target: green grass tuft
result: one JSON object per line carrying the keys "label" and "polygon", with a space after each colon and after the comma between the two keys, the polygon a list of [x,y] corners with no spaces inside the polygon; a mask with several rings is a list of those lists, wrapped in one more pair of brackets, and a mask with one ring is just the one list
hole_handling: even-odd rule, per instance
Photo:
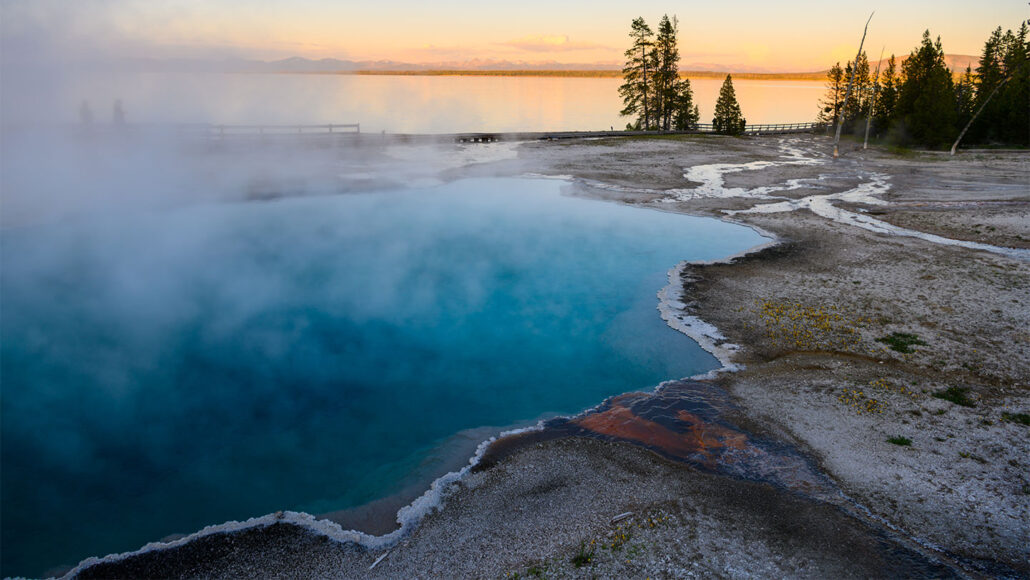
{"label": "green grass tuft", "polygon": [[975,407],[974,401],[968,397],[969,388],[952,386],[940,391],[933,393],[934,397],[939,399],[946,400],[955,404],[966,407]]}
{"label": "green grass tuft", "polygon": [[887,150],[892,154],[903,157],[909,158],[918,156],[918,152],[908,147],[903,146],[895,144],[891,144],[893,145],[888,145]]}
{"label": "green grass tuft", "polygon": [[888,442],[895,445],[904,446],[911,446],[912,440],[906,437],[902,436],[895,436],[887,439]]}
{"label": "green grass tuft", "polygon": [[914,352],[912,346],[917,345],[924,346],[928,344],[919,338],[917,334],[895,332],[888,336],[877,338],[877,341],[888,345],[892,350],[903,353],[910,353]]}
{"label": "green grass tuft", "polygon": [[578,568],[588,565],[592,562],[594,555],[593,549],[588,549],[585,543],[581,543],[578,552],[573,557],[571,561]]}
{"label": "green grass tuft", "polygon": [[1012,422],[1026,426],[1030,426],[1030,414],[1024,413],[1020,413],[1012,414],[1014,413],[1002,412],[1002,420],[1006,422]]}

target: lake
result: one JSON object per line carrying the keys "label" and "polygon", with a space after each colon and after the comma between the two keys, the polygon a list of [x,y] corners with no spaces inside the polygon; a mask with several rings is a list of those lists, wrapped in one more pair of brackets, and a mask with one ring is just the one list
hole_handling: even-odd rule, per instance
{"label": "lake", "polygon": [[[294,124],[359,123],[365,132],[416,133],[594,130],[623,129],[628,119],[618,117],[622,104],[617,92],[621,78],[301,75],[273,74],[111,74],[55,79],[54,85],[32,93],[21,103],[13,90],[7,108],[19,111],[17,121],[77,121],[80,101],[89,100],[98,121],[109,121],[114,100],[122,99],[129,122],[252,124]],[[816,81],[733,81],[744,116],[751,124],[807,122],[815,119],[824,83]],[[696,102],[700,108],[701,122],[710,123],[722,79],[692,79]]]}
{"label": "lake", "polygon": [[434,451],[464,429],[525,424],[549,415],[576,413],[610,396],[710,370],[718,363],[691,340],[667,327],[658,315],[656,295],[679,260],[707,260],[735,253],[764,241],[754,231],[735,224],[561,195],[563,181],[483,177],[430,188],[244,203],[198,204],[171,209],[94,213],[56,223],[0,230],[2,246],[2,437],[3,575],[36,575],[87,556],[134,549],[172,533],[190,533],[208,524],[289,509],[319,513],[356,506],[395,493],[423,475]]}

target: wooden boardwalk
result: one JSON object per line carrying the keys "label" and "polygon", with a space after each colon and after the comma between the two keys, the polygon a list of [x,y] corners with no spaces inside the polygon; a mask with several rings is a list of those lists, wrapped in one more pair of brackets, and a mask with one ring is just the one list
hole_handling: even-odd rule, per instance
{"label": "wooden boardwalk", "polygon": [[[540,132],[482,133],[466,133],[454,135],[454,140],[463,143],[487,143],[499,141],[532,140],[547,140],[630,137],[643,136],[715,134],[713,124],[698,124],[695,129],[684,131],[586,131]],[[754,136],[825,132],[827,125],[822,123],[807,122],[805,123],[770,124],[749,125],[745,127],[744,135]]]}
{"label": "wooden boardwalk", "polygon": [[[749,125],[745,126],[744,134],[749,135],[769,135],[803,133],[813,133],[825,131],[827,127],[826,123],[808,122],[806,123],[768,124],[763,124]],[[710,124],[698,124],[698,132],[705,132],[710,133],[714,132],[714,127]]]}

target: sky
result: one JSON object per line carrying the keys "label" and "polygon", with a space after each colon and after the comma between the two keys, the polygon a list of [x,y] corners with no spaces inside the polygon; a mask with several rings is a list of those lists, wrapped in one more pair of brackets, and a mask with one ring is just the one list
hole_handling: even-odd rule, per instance
{"label": "sky", "polygon": [[940,36],[948,54],[979,54],[985,39],[994,27],[1015,28],[1030,15],[1026,0],[925,0],[877,3],[861,0],[831,5],[824,1],[725,0],[721,2],[618,2],[599,0],[529,0],[488,2],[481,0],[161,0],[0,0],[3,47],[10,58],[32,57],[41,50],[63,58],[89,55],[167,58],[240,58],[271,60],[292,57],[398,61],[416,63],[461,62],[480,58],[526,62],[619,63],[627,45],[630,20],[641,15],[655,28],[662,14],[679,17],[682,65],[711,64],[777,72],[822,71],[835,62],[853,59],[866,17],[875,10],[865,48],[875,56],[883,46],[887,53],[906,54],[919,43],[923,29]]}

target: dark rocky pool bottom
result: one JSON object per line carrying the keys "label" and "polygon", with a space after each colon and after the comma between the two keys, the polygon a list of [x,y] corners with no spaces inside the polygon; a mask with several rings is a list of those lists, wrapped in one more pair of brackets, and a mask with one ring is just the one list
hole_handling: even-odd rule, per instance
{"label": "dark rocky pool bottom", "polygon": [[[926,549],[864,517],[809,458],[788,443],[740,427],[745,421],[724,390],[708,382],[684,380],[666,382],[653,393],[623,393],[575,417],[560,417],[543,422],[540,428],[504,437],[492,443],[443,507],[391,551],[381,566],[375,561],[386,552],[331,540],[304,526],[281,521],[231,533],[211,534],[171,549],[152,551],[82,569],[79,578],[136,577],[227,577],[245,574],[274,575],[281,572],[334,577],[416,576],[496,576],[554,548],[542,536],[550,535],[561,545],[583,543],[612,524],[608,519],[627,510],[634,514],[619,526],[660,513],[677,523],[643,537],[638,545],[648,547],[637,562],[597,558],[600,575],[648,573],[677,575],[706,562],[743,575],[788,574],[846,577],[962,577],[951,559]],[[710,541],[720,536],[722,555],[712,558]]]}

